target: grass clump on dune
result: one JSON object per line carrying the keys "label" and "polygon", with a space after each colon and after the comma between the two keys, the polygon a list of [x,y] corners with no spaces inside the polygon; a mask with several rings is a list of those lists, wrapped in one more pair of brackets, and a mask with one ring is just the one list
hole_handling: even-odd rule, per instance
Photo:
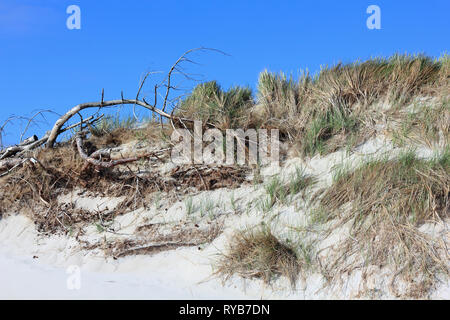
{"label": "grass clump on dune", "polygon": [[251,89],[244,87],[235,87],[231,88],[227,91],[223,90],[216,81],[210,81],[196,86],[188,97],[180,103],[178,113],[183,117],[210,123],[221,129],[236,128],[243,127],[246,120],[246,113],[253,103],[252,93]]}
{"label": "grass clump on dune", "polygon": [[340,110],[332,110],[321,116],[315,118],[307,128],[303,139],[302,150],[303,154],[312,156],[317,153],[322,154],[332,152],[340,147],[344,146],[346,139],[345,135],[356,131],[358,126],[356,119]]}
{"label": "grass clump on dune", "polygon": [[398,145],[402,146],[409,142],[412,142],[426,145],[431,147],[436,144],[447,145],[450,143],[450,101],[447,96],[433,105],[429,103],[414,109],[410,112],[408,111],[395,115],[390,128],[388,128],[388,133],[392,135],[393,141]]}
{"label": "grass clump on dune", "polygon": [[228,252],[224,254],[218,265],[217,273],[222,275],[227,279],[235,274],[239,275],[245,278],[261,278],[265,283],[269,283],[275,278],[281,275],[289,279],[293,287],[298,277],[301,265],[294,250],[290,247],[282,243],[266,228],[247,232],[243,232],[237,233],[229,245]]}
{"label": "grass clump on dune", "polygon": [[[369,161],[353,171],[340,175],[323,196],[319,206],[328,213],[326,220],[337,219],[339,226],[351,221],[351,237],[342,245],[336,261],[330,267],[330,272],[336,274],[342,271],[337,268],[344,265],[342,259],[348,259],[348,255],[357,255],[360,259],[355,262],[353,269],[370,265],[393,267],[395,273],[391,284],[392,292],[397,293],[394,283],[397,277],[405,281],[410,286],[400,294],[415,297],[424,296],[434,284],[439,274],[449,276],[448,255],[443,245],[418,229],[426,223],[436,224],[450,217],[450,204],[449,200],[450,186],[450,153],[448,149],[439,156],[431,160],[418,159],[412,151],[407,152],[392,160],[385,159]],[[347,210],[342,209],[345,204],[351,207]],[[345,266],[346,270],[352,269],[351,266]]]}

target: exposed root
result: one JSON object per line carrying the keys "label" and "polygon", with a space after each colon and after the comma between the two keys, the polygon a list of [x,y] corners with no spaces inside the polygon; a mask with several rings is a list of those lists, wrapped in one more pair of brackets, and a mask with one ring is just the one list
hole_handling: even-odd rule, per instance
{"label": "exposed root", "polygon": [[138,240],[119,240],[107,244],[106,254],[118,258],[130,255],[146,254],[144,255],[155,254],[162,251],[172,250],[181,247],[186,247],[197,246],[212,242],[222,231],[223,227],[223,223],[219,221],[215,221],[205,227],[201,227],[198,225],[176,225],[168,232],[164,230],[165,225],[151,225],[143,226],[138,229]]}
{"label": "exposed root", "polygon": [[232,188],[240,186],[247,181],[246,176],[248,169],[243,167],[221,166],[180,166],[171,171],[171,177],[175,179],[179,185],[189,186],[198,188],[198,190],[212,190],[225,187]]}

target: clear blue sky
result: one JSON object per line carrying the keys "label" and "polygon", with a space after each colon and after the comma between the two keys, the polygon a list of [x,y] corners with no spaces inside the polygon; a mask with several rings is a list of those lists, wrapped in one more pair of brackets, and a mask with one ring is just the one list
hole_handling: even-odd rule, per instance
{"label": "clear blue sky", "polygon": [[[314,73],[322,65],[368,58],[372,56],[387,56],[396,52],[423,53],[437,57],[449,49],[450,31],[450,0],[409,1],[404,0],[336,1],[248,1],[240,0],[216,1],[94,0],[0,0],[0,122],[12,114],[30,116],[35,110],[50,108],[61,114],[78,103],[99,100],[101,88],[105,89],[105,99],[119,98],[122,89],[126,97],[134,98],[142,73],[151,70],[165,70],[187,49],[201,46],[212,47],[225,51],[232,56],[209,53],[198,54],[193,57],[203,65],[192,68],[197,72],[201,72],[205,81],[215,79],[226,88],[232,85],[248,85],[255,88],[259,72],[265,69],[296,74],[298,70],[307,68]],[[81,30],[68,30],[66,26],[66,7],[76,3],[81,9]],[[370,30],[365,26],[368,15],[365,10],[371,3],[381,7],[381,30]],[[10,128],[4,142],[15,142],[20,125]],[[32,131],[41,133],[55,120],[55,116],[48,116],[48,124],[42,123]]]}

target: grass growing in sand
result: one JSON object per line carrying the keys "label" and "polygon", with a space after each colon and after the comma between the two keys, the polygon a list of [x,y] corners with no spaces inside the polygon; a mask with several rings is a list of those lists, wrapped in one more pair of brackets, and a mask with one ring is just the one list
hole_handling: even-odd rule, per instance
{"label": "grass growing in sand", "polygon": [[[364,140],[373,133],[375,124],[387,118],[405,117],[401,110],[417,96],[447,97],[449,93],[449,59],[447,54],[436,60],[423,55],[394,55],[388,58],[375,58],[348,64],[340,64],[324,67],[315,76],[303,71],[297,80],[282,73],[277,74],[266,71],[260,73],[255,100],[249,88],[237,87],[225,91],[214,81],[198,85],[187,98],[179,104],[179,113],[184,117],[197,119],[211,123],[223,130],[230,128],[279,128],[281,140],[299,145],[301,155],[308,156],[332,152],[341,147],[350,148]],[[380,111],[380,104],[395,106],[390,113]]]}
{"label": "grass growing in sand", "polygon": [[287,204],[289,200],[292,200],[294,196],[300,193],[304,193],[307,189],[315,183],[315,181],[311,176],[306,174],[303,168],[299,167],[295,167],[295,173],[290,175],[287,181],[283,181],[279,176],[275,176],[270,179],[264,186],[266,193],[267,197],[263,197],[261,204],[261,208],[263,212],[267,212],[278,202],[283,204]]}
{"label": "grass growing in sand", "polygon": [[178,111],[180,115],[184,117],[214,124],[218,128],[222,129],[233,128],[237,128],[245,120],[246,116],[245,112],[252,106],[252,93],[251,89],[243,87],[234,87],[225,92],[216,81],[211,81],[200,84],[195,87],[190,95],[184,100],[181,103]]}
{"label": "grass growing in sand", "polygon": [[396,145],[404,146],[408,143],[417,143],[429,146],[437,144],[448,145],[450,141],[450,102],[449,97],[446,97],[436,102],[429,102],[422,106],[417,106],[411,111],[407,111],[401,112],[393,116],[390,128],[387,129]]}
{"label": "grass growing in sand", "polygon": [[[422,297],[436,282],[437,274],[449,275],[447,252],[442,246],[418,229],[426,223],[438,223],[449,217],[450,167],[450,153],[448,149],[431,160],[418,159],[413,151],[404,152],[394,159],[376,159],[368,161],[355,170],[339,175],[333,184],[324,194],[320,201],[321,222],[336,220],[338,226],[351,221],[351,237],[341,245],[335,261],[328,266],[330,274],[337,275],[345,270],[371,265],[393,267],[396,276],[408,283],[408,288],[400,294],[415,297]],[[343,260],[355,254],[357,258],[352,266],[346,265]],[[349,210],[342,210],[343,206],[350,204]],[[398,290],[392,285],[392,292]]]}
{"label": "grass growing in sand", "polygon": [[265,283],[269,283],[277,277],[281,275],[289,279],[292,286],[294,286],[300,270],[300,264],[294,250],[287,245],[282,243],[266,228],[256,230],[237,233],[232,240],[227,251],[217,265],[217,269],[216,273],[221,275],[226,279],[236,274],[246,278],[261,278]]}

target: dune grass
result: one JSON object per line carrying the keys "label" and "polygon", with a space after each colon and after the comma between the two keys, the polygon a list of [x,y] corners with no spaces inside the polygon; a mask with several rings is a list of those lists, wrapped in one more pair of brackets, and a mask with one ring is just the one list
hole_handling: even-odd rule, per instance
{"label": "dune grass", "polygon": [[220,129],[237,128],[244,120],[245,114],[252,105],[252,93],[251,89],[244,87],[234,87],[224,91],[216,81],[212,81],[200,84],[195,87],[192,92],[179,106],[178,114],[186,118],[193,119],[211,123]]}
{"label": "dune grass", "polygon": [[[255,96],[249,87],[236,86],[224,91],[216,80],[198,84],[186,98],[180,101],[176,107],[176,114],[183,117],[209,123],[222,130],[240,128],[244,129],[253,128],[279,129],[281,140],[298,145],[301,156],[313,156],[317,154],[326,154],[343,147],[350,149],[363,141],[373,134],[375,124],[387,120],[399,123],[395,133],[398,142],[420,123],[425,125],[424,131],[427,139],[432,135],[436,136],[436,119],[448,138],[448,103],[450,71],[450,56],[444,53],[438,60],[422,55],[397,54],[387,58],[375,58],[346,64],[340,63],[333,66],[325,66],[317,73],[313,75],[302,71],[297,79],[282,73],[272,73],[266,70],[260,73]],[[439,111],[445,117],[436,118],[436,113],[430,110],[412,115],[403,110],[417,97],[441,97],[447,103]],[[94,129],[94,135],[114,135],[114,131],[130,129],[137,124],[133,117],[125,118],[109,117],[102,120]],[[380,111],[380,104],[389,106],[390,112]]]}
{"label": "dune grass", "polygon": [[201,84],[194,88],[191,94],[179,104],[179,113],[185,117],[212,123],[221,129],[236,128],[279,128],[281,140],[298,143],[302,155],[309,156],[331,152],[343,146],[352,147],[369,136],[375,123],[381,117],[378,102],[401,110],[417,96],[448,96],[450,70],[448,55],[444,54],[441,58],[435,59],[422,55],[401,55],[397,54],[387,58],[377,58],[346,64],[340,63],[331,67],[325,66],[315,76],[303,71],[298,79],[281,73],[262,72],[259,77],[255,99],[249,88],[235,87],[225,91],[214,81]]}
{"label": "dune grass", "polygon": [[216,273],[221,275],[226,279],[236,274],[246,278],[260,278],[266,283],[270,283],[280,275],[289,279],[294,288],[299,273],[301,264],[294,250],[289,246],[280,242],[267,228],[262,228],[257,230],[237,233],[229,245],[228,251],[224,254],[218,264]]}
{"label": "dune grass", "polygon": [[450,141],[450,101],[449,97],[444,97],[439,101],[426,103],[425,105],[414,107],[413,111],[405,111],[400,114],[394,115],[388,131],[395,143],[400,146],[404,146],[409,143],[417,143],[431,147],[437,144],[444,145],[448,145]]}
{"label": "dune grass", "polygon": [[303,168],[299,167],[295,167],[295,173],[291,174],[287,180],[288,181],[283,181],[279,176],[275,176],[270,179],[264,186],[266,192],[267,198],[263,198],[260,206],[263,212],[268,212],[277,202],[285,204],[295,196],[300,193],[304,194],[305,191],[315,183],[315,179],[310,175],[306,174]]}
{"label": "dune grass", "polygon": [[[372,159],[356,169],[339,175],[320,200],[319,210],[321,222],[333,220],[338,221],[337,227],[351,221],[351,237],[341,245],[335,262],[330,264],[328,272],[337,276],[344,269],[349,270],[371,265],[392,267],[396,273],[391,285],[392,291],[397,292],[394,283],[395,278],[399,278],[408,283],[408,288],[397,295],[404,295],[412,297],[423,297],[435,283],[439,274],[449,275],[448,254],[442,244],[420,231],[420,227],[427,223],[435,224],[449,218],[450,214],[449,196],[450,192],[450,153],[448,148],[441,154],[430,160],[418,159],[413,151],[404,152],[396,159]],[[358,256],[352,267],[344,263],[341,259],[348,259],[350,254]],[[350,204],[349,210],[344,210],[342,206]]]}
{"label": "dune grass", "polygon": [[378,110],[373,110],[372,106],[378,101],[394,106],[405,107],[415,96],[426,95],[448,95],[449,60],[447,54],[437,60],[421,55],[395,55],[387,59],[379,58],[348,64],[339,64],[332,67],[325,67],[316,75],[302,74],[297,81],[282,74],[275,74],[264,71],[260,76],[258,86],[258,107],[264,111],[258,113],[259,125],[278,128],[281,136],[300,143],[302,154],[313,155],[317,153],[331,152],[349,143],[350,138],[354,144],[364,138],[369,126],[373,125]]}

